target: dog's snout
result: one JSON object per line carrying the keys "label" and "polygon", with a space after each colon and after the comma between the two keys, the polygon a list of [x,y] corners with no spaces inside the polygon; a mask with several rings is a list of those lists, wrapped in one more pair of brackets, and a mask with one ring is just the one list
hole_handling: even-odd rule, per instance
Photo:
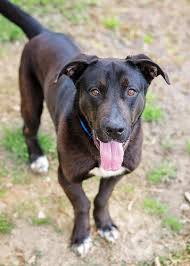
{"label": "dog's snout", "polygon": [[106,127],[106,132],[109,137],[116,138],[121,136],[125,129],[123,129],[125,128],[118,125],[113,125],[115,124],[111,125],[110,125]]}
{"label": "dog's snout", "polygon": [[126,132],[126,127],[124,123],[124,121],[119,119],[119,121],[117,120],[113,121],[107,120],[103,127],[104,129],[105,134],[111,139],[113,139],[118,140],[123,139],[124,136]]}

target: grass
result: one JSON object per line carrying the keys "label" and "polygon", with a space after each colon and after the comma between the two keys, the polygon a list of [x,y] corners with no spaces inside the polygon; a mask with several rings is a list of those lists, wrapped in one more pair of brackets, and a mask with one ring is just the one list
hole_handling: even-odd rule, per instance
{"label": "grass", "polygon": [[[28,170],[26,166],[23,162],[27,162],[28,160],[28,154],[27,149],[22,133],[21,129],[5,128],[3,130],[3,135],[1,141],[0,139],[0,143],[4,148],[7,152],[8,150],[7,158],[15,162],[13,163],[6,159],[6,163],[1,161],[0,166],[0,176],[5,178],[7,177],[11,178],[11,182],[14,184],[19,184],[21,185],[26,184],[30,184],[31,180],[30,176],[28,174]],[[57,155],[55,146],[55,142],[52,137],[47,134],[39,134],[39,139],[41,146],[45,153],[50,155],[51,159],[55,159]]]}
{"label": "grass", "polygon": [[7,191],[8,190],[4,188],[0,188],[0,198],[3,198],[5,195]]}
{"label": "grass", "polygon": [[140,262],[139,261],[138,266],[155,266],[154,263],[155,262],[142,261],[144,262]]}
{"label": "grass", "polygon": [[123,184],[121,188],[122,192],[124,192],[126,196],[127,193],[129,196],[129,194],[133,194],[135,190],[135,187],[131,184],[126,184],[128,183],[124,184]]}
{"label": "grass", "polygon": [[22,39],[24,35],[23,34],[21,30],[16,26],[13,24],[12,24],[5,19],[4,17],[0,16],[0,41],[5,42],[10,41],[14,41]]}
{"label": "grass", "polygon": [[152,215],[155,215],[161,218],[163,226],[168,228],[172,231],[176,233],[178,233],[180,232],[182,228],[182,224],[180,220],[176,217],[175,216],[170,214],[167,206],[159,201],[159,200],[152,198],[146,198],[143,203],[143,207],[146,212]]}
{"label": "grass", "polygon": [[149,92],[147,95],[146,100],[146,105],[145,109],[143,113],[143,117],[144,121],[149,122],[157,122],[161,120],[163,116],[163,110],[157,105],[155,95]]}
{"label": "grass", "polygon": [[[128,265],[127,262],[126,262],[123,260],[122,259],[120,266],[127,266]],[[97,266],[98,266],[98,265],[97,264]]]}
{"label": "grass", "polygon": [[5,162],[1,161],[0,166],[0,176],[3,178],[11,178],[11,182],[14,184],[29,184],[31,180],[30,179],[27,169],[25,165],[19,161],[16,162],[16,164],[14,164],[4,160],[4,161]]}
{"label": "grass", "polygon": [[[70,21],[71,23],[76,24],[86,21],[89,17],[89,10],[92,6],[96,6],[99,2],[98,0],[75,0],[71,1],[67,0],[29,0],[12,0],[12,2],[18,5],[27,12],[28,12],[34,16],[38,16],[43,18],[44,15],[51,14],[59,14]],[[6,19],[0,15],[0,42],[14,41],[23,39],[24,35],[20,28],[15,25],[11,23]]]}
{"label": "grass", "polygon": [[186,145],[186,149],[189,154],[190,154],[190,141],[188,141]]}
{"label": "grass", "polygon": [[12,183],[16,185],[20,184],[19,185],[29,184],[31,183],[31,179],[29,175],[28,174],[27,168],[23,165],[16,165],[18,166],[12,165],[14,166],[11,166],[10,170],[10,174],[9,174],[11,178]]}
{"label": "grass", "polygon": [[145,41],[143,42],[149,45],[153,43],[153,39],[154,40],[152,35],[148,34],[146,34],[143,39]]}
{"label": "grass", "polygon": [[[4,159],[4,162],[1,162],[0,169],[0,178],[5,178],[6,180],[9,178],[13,184],[21,184],[21,185],[25,184],[29,184],[31,180],[29,175],[28,174],[27,167],[22,163],[19,162],[21,161],[17,161],[17,165],[13,164],[6,160],[6,162]],[[1,189],[0,191],[0,198],[1,196]]]}
{"label": "grass", "polygon": [[[2,16],[0,16],[0,41],[4,42],[11,41],[11,42],[14,41],[22,39],[24,36],[24,35],[21,29],[14,24],[12,23]],[[37,9],[37,3],[39,7],[39,2],[39,1],[35,0],[12,0],[12,2],[20,6],[24,9],[29,12],[32,12],[35,5]],[[45,2],[44,0],[40,1],[40,2]],[[51,2],[48,0],[47,0],[47,2]]]}
{"label": "grass", "polygon": [[104,19],[103,23],[104,27],[110,30],[114,30],[118,28],[120,24],[120,23],[117,17],[109,17],[105,19]]}
{"label": "grass", "polygon": [[59,8],[60,11],[62,15],[68,19],[72,24],[77,24],[85,22],[88,20],[89,20],[89,8],[91,8],[94,6],[98,5],[98,0],[82,0],[76,1],[78,0],[72,1],[67,0],[64,4],[61,9]]}
{"label": "grass", "polygon": [[0,234],[9,234],[14,227],[14,225],[8,216],[4,214],[1,214],[0,217]]}
{"label": "grass", "polygon": [[39,226],[42,225],[50,225],[52,222],[50,218],[49,217],[41,218],[36,217],[32,217],[31,220],[32,224],[35,225]]}
{"label": "grass", "polygon": [[167,227],[171,229],[173,231],[177,233],[179,233],[180,232],[182,228],[182,224],[179,220],[179,219],[174,216],[168,215],[170,216],[166,216],[163,221],[163,224]]}
{"label": "grass", "polygon": [[29,221],[30,224],[39,226],[42,225],[53,225],[52,219],[51,218],[47,216],[48,217],[40,217],[34,216],[34,213],[38,213],[38,201],[34,201],[30,199],[31,200],[27,200],[21,203],[16,206],[15,207],[14,212],[18,218],[21,218],[26,220]]}
{"label": "grass", "polygon": [[176,169],[171,162],[162,162],[160,165],[152,169],[148,174],[148,176],[147,176],[149,181],[154,184],[157,184],[163,181],[167,181],[172,178],[175,178],[176,176]]}
{"label": "grass", "polygon": [[[159,257],[159,261],[161,266],[186,266],[190,265],[190,245],[188,241],[186,244],[186,248],[183,250],[177,251],[172,253],[167,256],[163,257]],[[138,266],[155,266],[155,264],[154,259],[150,261],[146,261],[138,263]]]}
{"label": "grass", "polygon": [[7,165],[5,163],[1,161],[0,164],[0,178],[5,177],[7,177],[9,173],[9,171]]}
{"label": "grass", "polygon": [[18,218],[23,218],[32,217],[33,214],[37,212],[37,208],[35,202],[31,200],[28,200],[24,201],[20,203],[16,206],[15,207],[14,212]]}
{"label": "grass", "polygon": [[166,205],[163,204],[157,200],[152,198],[146,198],[144,201],[143,206],[145,211],[149,213],[150,214],[156,215],[160,216],[166,213],[168,210],[166,206]]}
{"label": "grass", "polygon": [[[4,132],[3,137],[1,141],[2,146],[9,152],[11,156],[12,156],[17,160],[28,162],[28,154],[26,145],[24,139],[21,129],[4,128]],[[39,141],[44,152],[48,154],[53,158],[57,157],[56,156],[56,153],[55,142],[52,137],[47,134],[43,133],[39,134]]]}

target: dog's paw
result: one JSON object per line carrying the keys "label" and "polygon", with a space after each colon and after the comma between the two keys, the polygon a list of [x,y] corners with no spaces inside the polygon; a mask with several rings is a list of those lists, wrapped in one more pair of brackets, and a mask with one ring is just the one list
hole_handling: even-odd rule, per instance
{"label": "dog's paw", "polygon": [[72,245],[72,249],[78,256],[85,257],[89,251],[92,245],[92,241],[90,237],[87,237],[87,238],[83,240],[80,244],[74,244]]}
{"label": "dog's paw", "polygon": [[113,243],[117,240],[119,236],[119,232],[117,228],[114,226],[109,227],[111,228],[102,229],[98,229],[98,232],[100,236],[109,242]]}
{"label": "dog's paw", "polygon": [[36,160],[30,164],[30,167],[33,172],[38,173],[47,173],[49,167],[49,163],[46,156],[41,156],[36,159],[38,160]]}

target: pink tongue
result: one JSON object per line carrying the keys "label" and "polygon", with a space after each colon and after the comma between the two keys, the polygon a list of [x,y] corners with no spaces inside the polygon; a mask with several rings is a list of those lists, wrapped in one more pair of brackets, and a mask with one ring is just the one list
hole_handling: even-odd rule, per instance
{"label": "pink tongue", "polygon": [[123,150],[122,143],[116,142],[117,141],[113,141],[106,143],[104,143],[100,141],[100,152],[101,164],[101,168],[102,168],[107,171],[116,171],[120,169],[123,161],[124,152]]}

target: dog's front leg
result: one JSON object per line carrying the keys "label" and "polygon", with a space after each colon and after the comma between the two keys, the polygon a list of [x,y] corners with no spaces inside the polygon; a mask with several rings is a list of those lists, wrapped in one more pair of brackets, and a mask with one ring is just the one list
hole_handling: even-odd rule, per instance
{"label": "dog's front leg", "polygon": [[118,237],[118,229],[117,227],[111,218],[109,213],[108,204],[109,199],[113,191],[116,184],[121,178],[123,176],[117,176],[119,177],[102,178],[100,182],[100,183],[99,191],[94,201],[94,211],[93,213],[96,225],[96,226],[101,237],[105,238],[106,240],[110,242],[114,242]]}
{"label": "dog's front leg", "polygon": [[72,247],[77,254],[81,256],[85,256],[88,252],[91,245],[91,239],[89,235],[90,228],[89,223],[89,215],[90,203],[83,190],[82,187],[81,183],[77,183],[69,182],[64,176],[62,172],[61,167],[59,167],[58,170],[58,176],[60,185],[61,185],[73,206],[74,210],[74,225],[71,239],[71,243]]}

